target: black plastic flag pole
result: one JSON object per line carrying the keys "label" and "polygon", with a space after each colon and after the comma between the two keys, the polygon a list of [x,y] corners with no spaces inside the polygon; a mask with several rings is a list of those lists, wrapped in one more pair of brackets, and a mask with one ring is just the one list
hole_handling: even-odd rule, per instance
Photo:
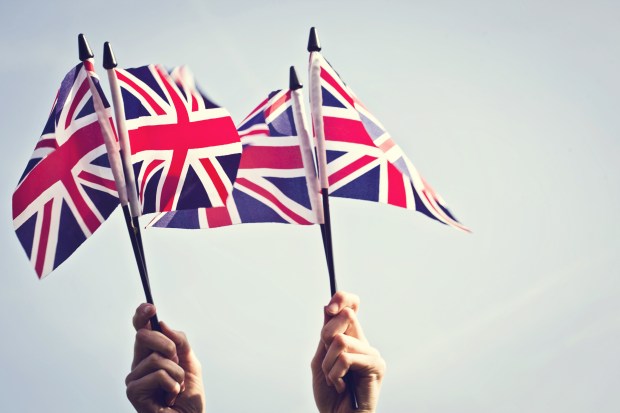
{"label": "black plastic flag pole", "polygon": [[[320,181],[322,200],[323,214],[324,218],[321,227],[330,281],[330,289],[332,296],[338,291],[335,272],[333,248],[331,229],[331,221],[328,190],[329,186],[327,176],[327,165],[323,125],[321,113],[321,104],[317,104],[322,101],[320,86],[320,73],[313,72],[312,59],[312,54],[321,52],[321,47],[316,29],[311,27],[307,48],[311,55],[310,62],[310,79],[311,83],[310,94],[312,104],[311,108],[313,119],[314,130],[317,138],[317,161]],[[359,407],[355,390],[355,385],[350,372],[343,377],[350,396],[352,409],[356,411]]]}
{"label": "black plastic flag pole", "polygon": [[[137,197],[133,177],[133,169],[127,168],[125,152],[124,153],[121,141],[121,146],[120,155],[121,163],[120,161],[126,192],[126,196],[121,201],[121,207],[130,239],[134,255],[139,272],[147,303],[154,304],[146,264],[140,231],[140,227],[138,219],[139,211],[136,213],[136,202]],[[104,58],[103,66],[107,70],[109,79],[114,76],[115,83],[110,80],[112,92],[116,123],[118,131],[119,141],[122,131],[126,132],[124,121],[124,113],[119,117],[118,108],[122,106],[122,101],[119,106],[119,97],[120,93],[115,94],[115,86],[118,87],[113,69],[117,65],[114,55],[108,42],[104,46]],[[161,331],[156,313],[151,319],[151,328],[156,331]]]}

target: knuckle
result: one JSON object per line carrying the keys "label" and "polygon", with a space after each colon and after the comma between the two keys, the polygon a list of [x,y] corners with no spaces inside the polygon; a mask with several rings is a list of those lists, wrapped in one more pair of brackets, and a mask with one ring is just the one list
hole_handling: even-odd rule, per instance
{"label": "knuckle", "polygon": [[326,360],[323,360],[321,364],[321,369],[327,377],[330,372],[330,367],[327,363]]}
{"label": "knuckle", "polygon": [[147,357],[151,363],[155,363],[157,364],[159,363],[164,359],[163,356],[156,352],[153,352]]}
{"label": "knuckle", "polygon": [[355,310],[349,307],[346,307],[340,312],[347,321],[352,321],[356,319]]}
{"label": "knuckle", "polygon": [[335,346],[335,349],[339,352],[346,350],[347,346],[347,340],[344,334],[338,334],[333,338],[332,342],[332,346]]}
{"label": "knuckle", "polygon": [[159,353],[155,352],[153,352],[145,359],[147,364],[151,366],[161,367],[165,364],[164,363],[165,358],[160,355]]}
{"label": "knuckle", "polygon": [[321,332],[321,341],[326,344],[328,345],[331,343],[332,337],[332,333],[326,329],[323,329]]}
{"label": "knuckle", "polygon": [[136,331],[135,337],[135,341],[141,343],[143,343],[148,338],[149,334],[148,330],[144,329],[140,329]]}
{"label": "knuckle", "polygon": [[127,384],[126,391],[126,395],[127,397],[131,402],[134,398],[135,393],[136,395],[135,387],[136,389],[136,385],[135,382],[131,382]]}
{"label": "knuckle", "polygon": [[156,379],[159,383],[165,382],[167,378],[167,373],[162,369],[158,369],[153,373]]}
{"label": "knuckle", "polygon": [[332,370],[326,373],[326,376],[334,383],[341,377],[335,369],[332,369]]}
{"label": "knuckle", "polygon": [[166,354],[166,355],[173,356],[176,354],[176,348],[175,344],[171,341],[167,341],[164,345],[164,350]]}

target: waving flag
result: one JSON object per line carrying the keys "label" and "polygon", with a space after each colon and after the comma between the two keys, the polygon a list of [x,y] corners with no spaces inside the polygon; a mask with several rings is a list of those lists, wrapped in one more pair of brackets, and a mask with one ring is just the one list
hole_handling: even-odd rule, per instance
{"label": "waving flag", "polygon": [[331,196],[366,200],[384,203],[404,208],[416,210],[440,222],[464,231],[469,231],[466,227],[459,223],[449,210],[443,200],[424,179],[380,123],[365,107],[319,52],[312,52],[311,57],[310,77],[313,100],[312,107],[314,112],[319,114],[318,122],[324,133],[329,191]]}
{"label": "waving flag", "polygon": [[[150,226],[174,228],[211,228],[243,223],[269,222],[308,225],[316,222],[316,215],[312,207],[312,195],[308,187],[300,143],[293,115],[291,91],[274,91],[240,123],[238,129],[243,147],[242,155],[232,194],[225,207],[178,211],[161,214],[151,222]],[[314,170],[314,164],[310,169]]]}
{"label": "waving flag", "polygon": [[216,206],[224,206],[236,175],[241,149],[237,132],[227,111],[212,102],[196,88],[192,77],[185,68],[177,69],[170,74],[159,65],[150,65],[132,69],[115,69],[121,89],[139,197],[143,213],[147,213]]}
{"label": "waving flag", "polygon": [[13,221],[17,236],[40,278],[46,275],[62,263],[93,233],[118,205],[118,196],[92,94],[90,80],[99,92],[105,111],[109,111],[109,105],[101,91],[90,60],[78,65],[67,74],[62,82],[47,122],[30,160],[13,195]]}

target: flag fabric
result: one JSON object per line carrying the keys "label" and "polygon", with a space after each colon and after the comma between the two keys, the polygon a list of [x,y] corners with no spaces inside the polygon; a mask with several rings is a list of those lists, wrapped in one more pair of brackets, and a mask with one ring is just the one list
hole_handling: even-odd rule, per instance
{"label": "flag fabric", "polygon": [[264,222],[308,225],[316,223],[317,218],[312,208],[311,193],[308,188],[298,133],[294,120],[291,95],[291,91],[281,90],[273,92],[240,123],[238,130],[243,147],[242,155],[232,194],[224,207],[179,211],[160,214],[149,225],[155,227],[178,228],[212,228],[243,223],[255,223]]}
{"label": "flag fabric", "polygon": [[101,98],[105,110],[111,120],[110,106],[102,92],[90,60],[79,64],[68,73],[62,82],[51,110],[47,123],[15,191],[12,200],[14,226],[18,238],[40,278],[48,274],[68,258],[108,217],[119,203],[116,187],[90,87],[92,81]]}
{"label": "flag fabric", "polygon": [[150,65],[131,69],[115,69],[121,91],[139,199],[143,213],[147,213],[216,206],[224,206],[237,172],[241,149],[238,134],[227,110],[217,105],[206,97],[196,86],[192,75],[187,68],[177,68],[169,73],[161,65]]}
{"label": "flag fabric", "polygon": [[316,100],[312,102],[312,110],[320,116],[318,123],[322,123],[325,145],[329,191],[330,196],[357,199],[378,202],[418,211],[435,220],[461,230],[469,232],[467,228],[460,223],[448,209],[443,199],[423,178],[378,120],[371,114],[320,53],[312,52],[310,60],[310,77],[312,93]]}

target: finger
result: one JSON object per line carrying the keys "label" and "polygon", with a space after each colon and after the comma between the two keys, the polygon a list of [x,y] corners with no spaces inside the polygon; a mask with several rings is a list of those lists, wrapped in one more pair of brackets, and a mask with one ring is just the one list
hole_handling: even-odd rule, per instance
{"label": "finger", "polygon": [[136,330],[147,327],[151,328],[148,324],[151,317],[155,315],[156,310],[153,304],[142,303],[136,310],[132,320],[133,325]]}
{"label": "finger", "polygon": [[156,406],[157,392],[162,389],[166,394],[166,401],[172,400],[180,393],[180,386],[165,370],[159,370],[133,381],[127,384],[126,392],[127,396],[130,401],[138,411],[143,411],[142,408]]}
{"label": "finger", "polygon": [[[162,333],[175,343],[179,363],[185,371],[186,375],[191,379],[196,377],[200,378],[202,369],[201,363],[194,355],[188,340],[186,334],[180,331],[173,330],[164,322],[160,320],[160,326],[162,330]],[[185,383],[181,383],[182,392],[185,391]]]}
{"label": "finger", "polygon": [[160,324],[163,334],[167,337],[175,344],[176,348],[177,355],[181,358],[182,357],[187,357],[191,351],[191,347],[188,340],[186,334],[180,331],[173,330],[164,322],[160,320]]}
{"label": "finger", "polygon": [[[327,350],[321,366],[321,368],[326,378],[327,378],[334,365],[342,353],[347,353],[364,354],[369,355],[378,356],[379,352],[367,343],[353,337],[342,334],[335,336],[331,344]],[[334,384],[330,382],[329,384]]]}
{"label": "finger", "polygon": [[347,307],[353,309],[356,313],[359,307],[360,300],[357,295],[341,291],[337,291],[332,297],[329,303],[325,308],[326,315],[330,316],[334,316],[338,314],[342,309]]}
{"label": "finger", "polygon": [[176,347],[173,341],[161,333],[143,328],[137,331],[134,348],[134,359],[132,363],[132,369],[144,359],[153,352],[158,352],[164,357],[169,359],[176,363],[179,361],[176,351]]}
{"label": "finger", "polygon": [[345,307],[335,316],[330,319],[323,327],[321,331],[321,339],[328,348],[334,337],[340,334],[345,334],[356,338],[363,341],[366,341],[362,328],[357,318],[355,311],[349,307]]}
{"label": "finger", "polygon": [[314,356],[311,361],[311,369],[314,376],[318,375],[321,371],[323,361],[327,352],[327,350],[322,340],[319,340],[318,346]]}
{"label": "finger", "polygon": [[182,368],[171,360],[163,357],[158,352],[153,352],[139,363],[135,367],[126,378],[126,384],[139,379],[152,373],[158,370],[164,370],[176,381],[181,385],[183,384],[185,373]]}
{"label": "finger", "polygon": [[348,372],[352,371],[359,375],[362,375],[373,379],[377,381],[381,381],[383,377],[385,369],[385,363],[379,355],[360,354],[352,353],[341,353],[329,372],[325,376],[333,383],[336,390],[341,393],[345,390],[346,385],[343,379]]}

